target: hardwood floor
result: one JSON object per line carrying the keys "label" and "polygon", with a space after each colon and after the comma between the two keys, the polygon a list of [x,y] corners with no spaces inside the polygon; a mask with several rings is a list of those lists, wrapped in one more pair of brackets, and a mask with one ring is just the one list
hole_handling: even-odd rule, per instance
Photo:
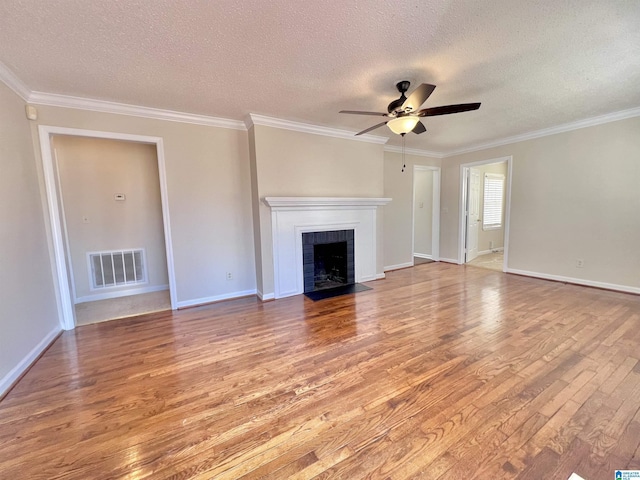
{"label": "hardwood floor", "polygon": [[4,479],[283,478],[567,479],[573,471],[587,480],[613,479],[614,469],[640,469],[640,297],[510,275],[482,269],[438,263],[388,273],[387,279],[367,284],[374,290],[313,303],[301,295],[266,303],[248,298],[173,313],[167,312],[86,326],[64,333],[0,404],[0,477]]}

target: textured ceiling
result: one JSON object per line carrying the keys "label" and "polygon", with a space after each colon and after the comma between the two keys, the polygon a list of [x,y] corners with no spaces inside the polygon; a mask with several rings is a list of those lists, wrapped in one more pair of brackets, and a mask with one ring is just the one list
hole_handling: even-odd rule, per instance
{"label": "textured ceiling", "polygon": [[[385,111],[387,103],[398,97],[394,83],[407,78],[414,87],[423,82],[438,85],[425,107],[482,101],[479,111],[426,119],[427,134],[407,136],[407,147],[436,151],[449,151],[640,106],[640,2],[636,0],[501,0],[489,1],[467,0],[299,0],[137,0],[1,0],[0,5],[0,60],[32,90],[243,120],[250,113],[357,131],[377,123],[377,117],[338,115],[340,109]],[[385,127],[371,133],[393,137],[390,144],[399,142]]]}

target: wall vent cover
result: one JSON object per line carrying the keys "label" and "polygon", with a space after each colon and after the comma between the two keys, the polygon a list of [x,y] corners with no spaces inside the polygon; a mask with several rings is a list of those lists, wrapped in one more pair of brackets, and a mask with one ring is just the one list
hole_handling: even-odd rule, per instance
{"label": "wall vent cover", "polygon": [[89,273],[92,289],[98,289],[145,283],[147,282],[146,273],[146,266],[144,249],[128,249],[114,251],[88,252]]}

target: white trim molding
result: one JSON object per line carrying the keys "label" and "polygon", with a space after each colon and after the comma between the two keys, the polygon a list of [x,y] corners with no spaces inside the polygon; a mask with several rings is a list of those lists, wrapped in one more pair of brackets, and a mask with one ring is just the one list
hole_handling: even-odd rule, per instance
{"label": "white trim molding", "polygon": [[81,137],[101,138],[131,141],[155,145],[158,165],[163,227],[167,261],[167,270],[172,310],[177,308],[175,272],[171,232],[163,139],[159,137],[144,136],[112,132],[107,132],[41,125],[38,128],[46,194],[49,216],[48,220],[51,228],[51,240],[55,262],[55,269],[53,273],[56,280],[58,315],[62,329],[69,330],[75,328],[75,315],[69,281],[70,275],[67,263],[65,243],[63,239],[64,234],[61,220],[62,216],[58,199],[60,197],[54,171],[54,161],[51,137],[55,135],[71,135]]}
{"label": "white trim molding", "polygon": [[260,291],[258,290],[256,293],[257,297],[262,301],[274,300],[275,298],[275,294],[273,293],[268,294],[264,294]]}
{"label": "white trim molding", "polygon": [[37,359],[56,339],[63,330],[58,326],[45,335],[45,336],[25,357],[0,380],[0,396],[1,398],[30,367]]}
{"label": "white trim molding", "polygon": [[24,100],[28,103],[31,92],[29,88],[7,67],[4,63],[0,62],[0,80],[9,88],[13,91]]}
{"label": "white trim molding", "polygon": [[250,290],[247,290],[212,296],[182,301],[177,302],[177,308],[181,309],[191,307],[209,304],[225,300],[228,300],[245,297],[252,295],[256,295],[257,291],[254,289]]}
{"label": "white trim molding", "polygon": [[[0,61],[0,80],[28,103],[142,117],[147,118],[195,124],[246,131],[253,125],[261,125],[333,137],[379,144],[386,144],[390,138],[368,134],[355,136],[355,132],[347,130],[310,124],[255,114],[251,114],[243,121],[122,103],[81,97],[36,91],[31,91],[21,79]],[[585,119],[474,145],[459,149],[444,151],[432,151],[409,148],[405,150],[407,154],[441,159],[532,139],[640,116],[640,106]],[[387,144],[383,150],[391,152],[402,152],[401,147]]]}
{"label": "white trim molding", "polygon": [[474,145],[466,148],[449,151],[444,154],[444,158],[510,144],[571,131],[635,117],[640,116],[640,107],[614,112],[607,114],[551,127],[504,138],[489,142]]}
{"label": "white trim molding", "polygon": [[355,132],[352,131],[297,122],[261,115],[250,113],[245,122],[247,130],[254,125],[259,125],[313,134],[363,142],[378,144],[384,144],[388,141],[388,137],[383,137],[366,134],[355,136]]}
{"label": "white trim molding", "polygon": [[413,267],[414,265],[413,261],[410,262],[409,262],[393,265],[385,266],[384,269],[385,272],[390,271]]}
{"label": "white trim molding", "polygon": [[35,91],[29,95],[29,102],[34,104],[76,109],[107,113],[133,116],[161,120],[209,126],[246,131],[245,123],[241,121],[182,112],[141,106],[86,98],[40,92]]}
{"label": "white trim molding", "polygon": [[272,210],[277,211],[308,209],[316,207],[322,208],[333,207],[341,209],[355,207],[370,207],[383,206],[391,202],[392,198],[372,198],[350,197],[264,197],[264,203],[269,206]]}
{"label": "white trim molding", "polygon": [[589,280],[577,278],[524,270],[510,268],[506,268],[506,273],[515,274],[530,277],[584,286],[635,294],[640,294],[640,287],[636,287]]}
{"label": "white trim molding", "polygon": [[492,249],[480,251],[478,253],[479,256],[483,255],[487,255],[487,254],[503,252],[504,251],[504,247],[497,247]]}
{"label": "white trim molding", "polygon": [[440,257],[438,261],[440,262],[454,264],[461,264],[458,260],[449,258],[446,258]]}

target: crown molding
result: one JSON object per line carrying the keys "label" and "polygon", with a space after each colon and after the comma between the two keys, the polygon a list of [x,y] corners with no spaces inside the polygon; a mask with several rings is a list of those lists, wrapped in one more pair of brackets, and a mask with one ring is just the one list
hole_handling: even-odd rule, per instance
{"label": "crown molding", "polygon": [[[35,91],[31,91],[4,63],[0,62],[0,80],[26,102],[35,104],[141,117],[246,131],[254,124],[339,138],[385,145],[389,138],[366,134],[357,137],[351,131],[296,122],[255,114],[251,114],[243,121],[208,116],[86,98]],[[440,152],[408,148],[404,150],[407,154],[436,158],[445,158],[566,132],[640,116],[640,107],[637,107],[582,120],[470,146],[465,148]],[[383,151],[401,153],[403,148],[386,144]]]}
{"label": "crown molding", "polygon": [[133,105],[93,99],[41,92],[32,92],[29,96],[28,101],[34,104],[77,109],[108,113],[141,117],[145,118],[179,122],[246,131],[245,122],[234,120],[154,108]]}
{"label": "crown molding", "polygon": [[289,130],[351,140],[377,144],[384,144],[388,141],[388,137],[383,137],[364,134],[366,135],[355,136],[355,132],[351,131],[297,122],[261,115],[250,113],[245,122],[247,129],[254,125],[259,125]]}
{"label": "crown molding", "polygon": [[[404,153],[406,154],[440,159],[445,157],[447,155],[441,152],[430,151],[412,148],[405,148]],[[402,153],[403,151],[402,147],[391,145],[385,145],[384,151],[396,153]]]}
{"label": "crown molding", "polygon": [[31,91],[4,63],[0,62],[0,80],[25,101],[28,101]]}
{"label": "crown molding", "polygon": [[443,154],[443,158],[469,153],[496,147],[520,142],[566,132],[599,125],[640,116],[640,107],[637,107],[586,119],[543,129],[505,138],[461,149],[449,151]]}

